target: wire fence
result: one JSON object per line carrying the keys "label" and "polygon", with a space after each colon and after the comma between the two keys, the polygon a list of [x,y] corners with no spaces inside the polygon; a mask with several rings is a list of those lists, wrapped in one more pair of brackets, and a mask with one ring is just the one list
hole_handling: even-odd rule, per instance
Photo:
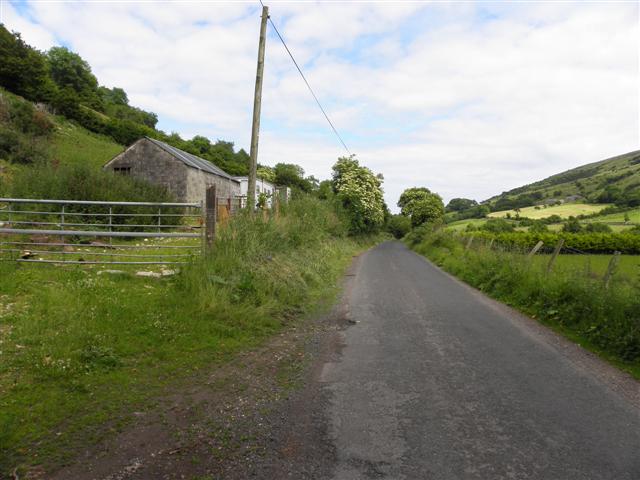
{"label": "wire fence", "polygon": [[[584,275],[591,278],[602,280],[605,288],[609,288],[612,278],[619,273],[620,262],[622,257],[621,252],[616,251],[611,254],[595,254],[581,250],[566,244],[564,238],[552,245],[545,245],[541,240],[534,246],[529,246],[506,244],[497,241],[493,238],[478,237],[462,234],[457,236],[458,240],[466,251],[475,250],[473,251],[485,250],[505,255],[505,261],[507,255],[514,255],[525,258],[532,264],[541,253],[545,256],[544,260],[538,258],[535,263],[540,264],[547,274],[551,273],[557,266],[558,260],[564,257],[572,257],[570,264],[574,272],[579,271]],[[622,277],[632,282],[640,282],[640,261],[634,270]],[[599,268],[595,268],[595,264],[599,264]],[[575,258],[580,256],[582,260]]]}

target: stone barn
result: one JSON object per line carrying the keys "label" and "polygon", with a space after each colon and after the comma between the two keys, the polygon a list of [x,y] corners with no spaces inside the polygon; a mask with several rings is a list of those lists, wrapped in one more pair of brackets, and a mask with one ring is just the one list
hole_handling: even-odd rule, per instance
{"label": "stone barn", "polygon": [[240,182],[212,163],[194,155],[152,138],[146,137],[139,140],[108,162],[103,168],[118,173],[146,180],[150,183],[166,187],[175,197],[176,201],[183,202],[197,202],[204,201],[206,189],[215,184],[217,188],[217,196],[234,198],[240,195]]}

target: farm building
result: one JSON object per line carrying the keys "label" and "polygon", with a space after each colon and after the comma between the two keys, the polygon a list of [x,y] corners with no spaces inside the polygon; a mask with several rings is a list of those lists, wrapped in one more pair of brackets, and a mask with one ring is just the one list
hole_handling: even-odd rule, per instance
{"label": "farm building", "polygon": [[[282,196],[281,198],[285,201],[289,201],[291,194],[291,189],[288,187],[279,187],[272,183],[258,177],[256,180],[256,187],[255,194],[257,199],[260,194],[264,192],[267,196],[267,206],[271,207],[272,203],[272,199],[278,191]],[[248,190],[248,176],[237,176],[233,177],[240,182],[240,195],[242,199],[242,206],[245,207]]]}
{"label": "farm building", "polygon": [[216,185],[218,197],[234,198],[240,195],[240,182],[209,161],[203,159],[162,142],[151,138],[146,137],[139,140],[107,163],[103,168],[118,173],[143,179],[153,184],[164,186],[174,195],[177,201],[184,202],[197,202],[204,201],[206,189],[210,186]]}

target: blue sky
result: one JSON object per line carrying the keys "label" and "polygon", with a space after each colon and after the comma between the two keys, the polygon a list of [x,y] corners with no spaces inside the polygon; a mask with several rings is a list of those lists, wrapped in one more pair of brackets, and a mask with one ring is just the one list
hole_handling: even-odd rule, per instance
{"label": "blue sky", "polygon": [[[270,2],[270,13],[342,136],[364,164],[384,175],[387,203],[393,206],[404,187],[427,186],[447,199],[461,196],[482,199],[562,170],[639,148],[638,91],[639,15],[637,2],[508,2],[369,2]],[[2,20],[8,27],[21,32],[26,41],[44,50],[58,43],[69,47],[89,61],[101,84],[124,87],[134,105],[159,113],[159,127],[188,137],[197,134],[234,141],[238,147],[248,148],[260,9],[256,2],[2,2]],[[260,155],[260,163],[295,162],[317,178],[327,178],[337,157],[346,153],[334,136],[273,31],[268,32]]]}

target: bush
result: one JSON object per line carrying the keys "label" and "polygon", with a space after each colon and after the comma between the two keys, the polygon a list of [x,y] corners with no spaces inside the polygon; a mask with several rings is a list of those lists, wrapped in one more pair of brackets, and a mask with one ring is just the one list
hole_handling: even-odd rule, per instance
{"label": "bush", "polygon": [[588,223],[585,228],[585,231],[591,233],[611,233],[612,231],[611,227],[607,224],[594,222],[595,223]]}
{"label": "bush", "polygon": [[514,231],[514,225],[510,222],[504,219],[500,218],[496,218],[494,219],[490,219],[480,227],[480,229],[489,232],[497,233],[504,232],[510,232]]}
{"label": "bush", "polygon": [[[61,199],[62,200],[170,202],[175,201],[165,189],[134,178],[96,169],[84,164],[64,165],[58,167],[45,163],[40,164],[19,170],[14,176],[11,194],[16,198]],[[116,217],[112,218],[114,224],[142,225],[157,224],[157,217],[142,216],[128,217]],[[105,213],[104,206],[78,205],[68,205],[66,211],[76,213]],[[135,213],[148,214],[150,209],[143,207],[117,207],[113,207],[112,213]],[[104,216],[83,216],[83,223],[104,223]],[[41,210],[46,209],[47,205],[35,205],[34,209]],[[161,220],[170,225],[173,221],[170,217]],[[48,211],[58,210],[60,206],[52,205]]]}
{"label": "bush", "polygon": [[562,230],[563,232],[574,233],[578,233],[582,231],[582,226],[579,222],[575,217],[569,217],[568,221],[563,225]]}
{"label": "bush", "polygon": [[403,215],[399,214],[397,215],[392,215],[389,220],[387,224],[387,231],[392,234],[395,238],[400,239],[404,237],[411,229],[411,220],[407,217]]}

